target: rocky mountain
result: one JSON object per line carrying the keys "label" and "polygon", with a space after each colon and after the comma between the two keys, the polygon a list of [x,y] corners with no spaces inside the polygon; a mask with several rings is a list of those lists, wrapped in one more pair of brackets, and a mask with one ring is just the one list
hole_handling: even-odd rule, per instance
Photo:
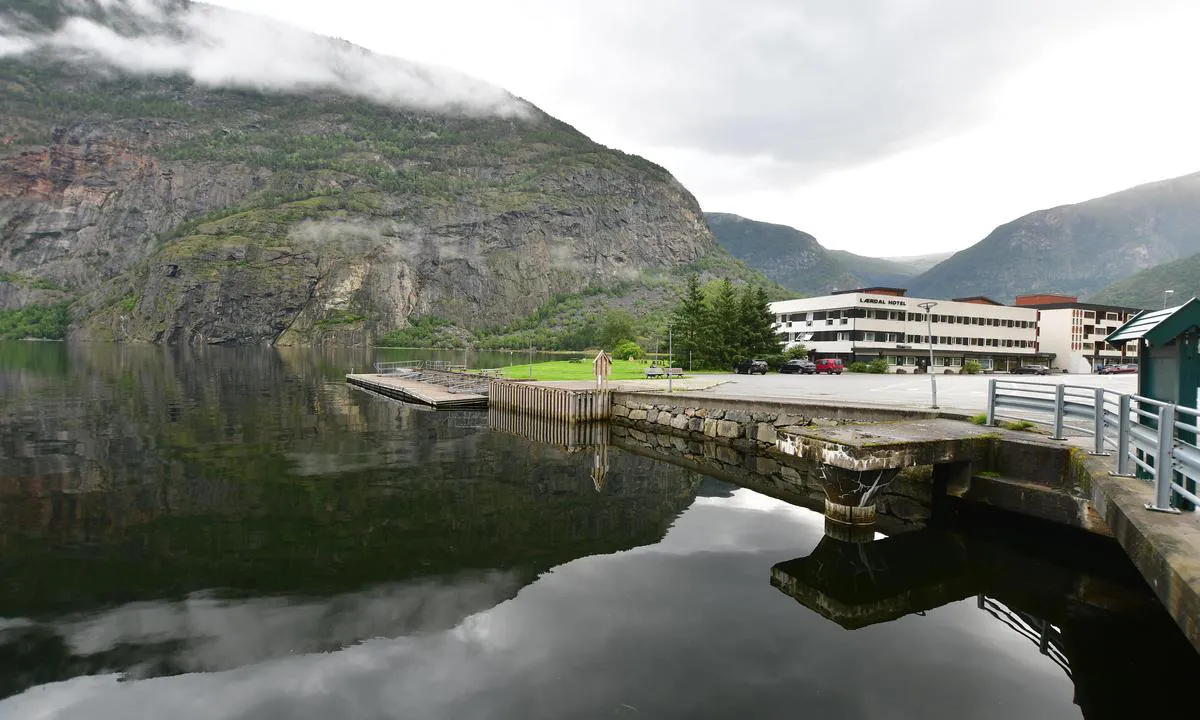
{"label": "rocky mountain", "polygon": [[812,235],[788,226],[755,221],[734,214],[707,212],[704,217],[718,242],[734,256],[789,290],[806,295],[816,295],[835,290],[856,287],[859,281],[825,248]]}
{"label": "rocky mountain", "polygon": [[701,266],[715,272],[738,264],[716,245],[692,196],[668,172],[646,160],[609,149],[508,93],[454,73],[375,56],[359,48],[214,7],[182,2],[67,3],[0,0],[0,301],[9,309],[70,297],[73,335],[81,338],[178,343],[258,343],[359,342],[431,315],[471,329],[506,325],[567,294],[638,282],[643,275]]}
{"label": "rocky mountain", "polygon": [[[1171,304],[1179,304],[1194,297],[1200,297],[1200,253],[1182,259],[1149,268],[1114,283],[1088,299],[1092,302],[1150,309],[1161,308],[1165,298]],[[1169,295],[1165,290],[1173,290]]]}
{"label": "rocky mountain", "polygon": [[1200,173],[1140,186],[1082,203],[1035,212],[1001,226],[976,245],[962,251],[919,276],[911,285],[912,295],[935,297],[983,295],[1008,303],[1018,294],[1029,292],[1061,292],[1086,297],[1138,271],[1200,252]]}
{"label": "rocky mountain", "polygon": [[755,221],[734,214],[707,212],[705,217],[718,242],[734,256],[789,290],[806,295],[817,295],[833,291],[868,286],[905,286],[913,278],[951,255],[943,254],[890,258],[867,257],[845,251],[825,249],[812,235],[788,226]]}

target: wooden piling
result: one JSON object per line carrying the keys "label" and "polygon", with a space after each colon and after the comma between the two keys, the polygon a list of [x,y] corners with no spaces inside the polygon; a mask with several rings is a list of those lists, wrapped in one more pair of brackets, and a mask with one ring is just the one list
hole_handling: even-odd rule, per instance
{"label": "wooden piling", "polygon": [[610,418],[611,392],[606,389],[575,390],[534,384],[494,379],[489,383],[488,396],[489,407],[537,417],[574,423],[602,421]]}

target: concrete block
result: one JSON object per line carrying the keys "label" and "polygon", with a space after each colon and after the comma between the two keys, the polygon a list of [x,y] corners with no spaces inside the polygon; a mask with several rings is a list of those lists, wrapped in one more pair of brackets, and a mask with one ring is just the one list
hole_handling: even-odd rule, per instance
{"label": "concrete block", "polygon": [[721,420],[717,422],[717,437],[728,438],[736,438],[740,436],[742,432],[741,426],[736,422],[729,420]]}
{"label": "concrete block", "polygon": [[755,426],[754,440],[764,443],[774,446],[777,440],[777,432],[772,424],[765,422],[761,422]]}
{"label": "concrete block", "polygon": [[644,421],[648,418],[647,411],[639,409],[630,410],[628,415],[628,419],[632,421]]}
{"label": "concrete block", "polygon": [[773,423],[777,427],[798,426],[802,426],[806,424],[807,420],[800,416],[780,413],[782,414],[777,415]]}
{"label": "concrete block", "polygon": [[630,411],[629,408],[623,405],[613,405],[611,408],[611,413],[613,417],[628,417]]}

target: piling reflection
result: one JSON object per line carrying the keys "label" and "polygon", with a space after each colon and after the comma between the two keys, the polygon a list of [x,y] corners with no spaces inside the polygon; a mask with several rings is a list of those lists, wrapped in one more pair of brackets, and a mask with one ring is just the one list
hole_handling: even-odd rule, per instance
{"label": "piling reflection", "polygon": [[593,459],[589,476],[596,491],[600,492],[606,487],[609,465],[610,425],[605,422],[568,422],[520,414],[501,409],[493,408],[487,411],[487,427],[494,431],[507,433],[533,442],[555,446],[567,453],[592,452]]}

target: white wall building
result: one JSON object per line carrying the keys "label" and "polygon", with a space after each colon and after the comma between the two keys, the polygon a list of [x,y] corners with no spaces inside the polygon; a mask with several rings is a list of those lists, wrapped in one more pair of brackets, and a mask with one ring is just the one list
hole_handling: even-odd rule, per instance
{"label": "white wall building", "polygon": [[[1029,307],[1006,306],[982,297],[938,300],[905,297],[906,290],[895,288],[865,288],[822,296],[774,302],[769,305],[776,318],[776,332],[786,337],[787,346],[802,342],[816,358],[839,357],[847,364],[857,361],[867,362],[883,356],[887,361],[891,372],[923,371],[929,362],[928,326],[932,327],[934,372],[957,373],[966,360],[975,360],[986,370],[1005,371],[1022,364],[1043,363],[1048,359],[1038,348],[1037,309]],[[934,302],[929,325],[921,303]]]}
{"label": "white wall building", "polygon": [[1139,312],[1138,309],[1078,302],[1075,296],[1050,294],[1021,295],[1016,298],[1017,306],[1036,309],[1038,313],[1039,339],[1041,350],[1052,355],[1051,368],[1072,373],[1092,373],[1097,365],[1121,363],[1136,363],[1138,356],[1136,342],[1120,346],[1110,346],[1103,339]]}

